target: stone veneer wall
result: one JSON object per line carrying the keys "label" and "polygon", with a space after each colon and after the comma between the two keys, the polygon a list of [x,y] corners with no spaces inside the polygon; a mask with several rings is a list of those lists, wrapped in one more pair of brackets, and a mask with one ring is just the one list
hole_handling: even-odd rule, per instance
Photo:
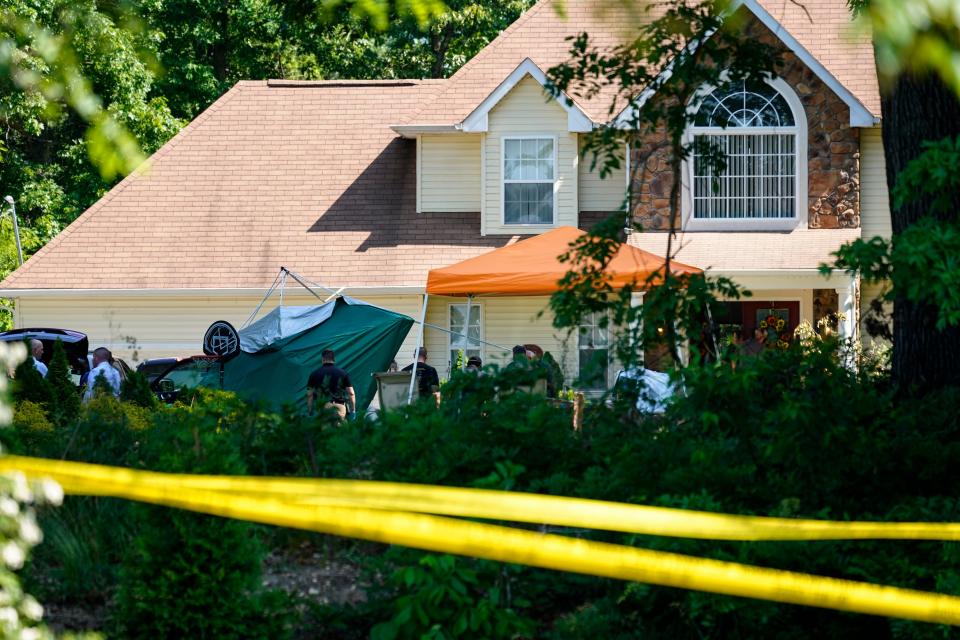
{"label": "stone veneer wall", "polygon": [[[779,75],[795,90],[806,111],[808,135],[808,228],[858,228],[860,224],[860,159],[858,130],[849,126],[849,108],[807,67],[762,24],[753,19],[745,34],[781,49],[783,64]],[[670,171],[668,150],[665,144],[665,135],[653,136],[644,148],[634,149],[631,161],[638,170],[634,187],[634,217],[645,229],[662,230],[669,228],[669,196],[673,178]]]}

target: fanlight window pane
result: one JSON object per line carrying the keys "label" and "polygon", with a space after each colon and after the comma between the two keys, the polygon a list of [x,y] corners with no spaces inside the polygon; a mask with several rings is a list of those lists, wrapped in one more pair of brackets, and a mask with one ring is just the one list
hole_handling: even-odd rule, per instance
{"label": "fanlight window pane", "polygon": [[697,112],[694,124],[700,127],[791,127],[796,124],[791,110],[784,97],[771,86],[763,82],[745,82],[723,91],[715,91],[705,97]]}
{"label": "fanlight window pane", "polygon": [[553,186],[555,174],[554,157],[554,140],[549,138],[506,139],[504,147],[504,219],[506,224],[553,224],[554,197]]}

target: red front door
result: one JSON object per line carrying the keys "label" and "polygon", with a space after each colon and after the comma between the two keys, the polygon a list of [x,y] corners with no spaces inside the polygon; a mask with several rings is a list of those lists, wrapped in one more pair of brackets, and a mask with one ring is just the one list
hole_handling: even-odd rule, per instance
{"label": "red front door", "polygon": [[787,310],[787,329],[791,335],[800,322],[799,301],[766,301],[751,299],[751,301],[741,303],[743,328],[747,335],[751,335],[757,324],[759,315],[765,317],[770,314],[770,310],[779,311],[773,315],[782,316],[782,311]]}

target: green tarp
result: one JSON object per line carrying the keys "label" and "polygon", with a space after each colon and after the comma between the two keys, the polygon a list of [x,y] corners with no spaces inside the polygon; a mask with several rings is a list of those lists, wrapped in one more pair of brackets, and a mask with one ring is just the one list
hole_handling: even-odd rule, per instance
{"label": "green tarp", "polygon": [[336,353],[336,364],[347,371],[356,392],[358,411],[365,410],[375,395],[376,383],[372,373],[386,370],[395,356],[414,321],[410,317],[348,298],[339,298],[323,305],[308,307],[278,307],[256,322],[240,331],[242,352],[224,365],[223,388],[248,398],[264,400],[276,408],[289,403],[306,410],[306,383],[310,373],[321,365],[321,352],[331,348]]}

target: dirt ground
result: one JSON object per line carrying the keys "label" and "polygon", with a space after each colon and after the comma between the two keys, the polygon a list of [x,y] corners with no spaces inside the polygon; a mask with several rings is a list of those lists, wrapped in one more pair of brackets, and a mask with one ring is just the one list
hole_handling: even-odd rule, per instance
{"label": "dirt ground", "polygon": [[363,602],[367,598],[359,582],[359,574],[356,567],[348,563],[334,559],[326,559],[324,554],[320,552],[307,553],[297,552],[273,552],[264,560],[263,579],[264,585],[270,589],[281,589],[292,595],[317,602],[319,604],[342,604]]}

